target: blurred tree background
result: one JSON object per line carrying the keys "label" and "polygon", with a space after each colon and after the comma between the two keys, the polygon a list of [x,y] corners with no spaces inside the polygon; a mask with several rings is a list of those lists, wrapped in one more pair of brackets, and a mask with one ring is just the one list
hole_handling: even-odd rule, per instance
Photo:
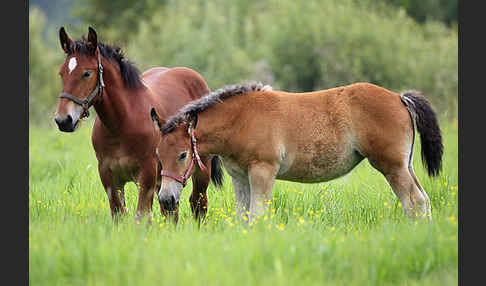
{"label": "blurred tree background", "polygon": [[57,70],[65,58],[58,41],[58,29],[64,25],[71,38],[76,39],[86,36],[89,24],[95,28],[101,42],[121,44],[129,59],[143,71],[154,66],[186,66],[194,69],[203,75],[212,90],[231,84],[249,80],[259,80],[278,89],[297,92],[325,89],[360,81],[367,81],[398,92],[410,89],[420,90],[428,97],[444,119],[456,119],[458,95],[458,0],[308,0],[304,1],[284,0],[237,0],[233,1],[219,0],[121,0],[115,1],[93,0],[38,0],[29,2],[29,105],[30,123],[42,125],[51,123],[61,85]]}

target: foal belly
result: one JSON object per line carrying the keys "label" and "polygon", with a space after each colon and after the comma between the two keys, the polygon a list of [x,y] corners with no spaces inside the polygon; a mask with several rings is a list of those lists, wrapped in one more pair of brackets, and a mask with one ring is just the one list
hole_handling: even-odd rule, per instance
{"label": "foal belly", "polygon": [[356,151],[350,146],[339,146],[322,146],[323,148],[308,150],[302,150],[293,154],[288,154],[281,164],[283,165],[287,164],[287,168],[277,174],[277,179],[287,180],[291,181],[307,183],[314,183],[328,181],[344,175],[351,171],[358,163],[362,161],[364,157]]}

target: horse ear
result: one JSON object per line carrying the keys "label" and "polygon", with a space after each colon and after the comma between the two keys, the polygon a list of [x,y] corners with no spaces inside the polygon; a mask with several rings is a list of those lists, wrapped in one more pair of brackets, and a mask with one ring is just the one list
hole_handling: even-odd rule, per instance
{"label": "horse ear", "polygon": [[97,35],[95,30],[91,27],[90,28],[89,26],[88,31],[89,29],[88,36],[87,44],[91,46],[93,54],[95,52],[97,47],[98,47]]}
{"label": "horse ear", "polygon": [[59,31],[59,35],[60,43],[62,48],[66,54],[70,53],[71,51],[72,40],[69,37],[65,31],[64,27],[61,27]]}
{"label": "horse ear", "polygon": [[160,117],[155,109],[155,108],[152,107],[150,114],[151,117],[154,124],[154,127],[160,131],[161,131],[162,127],[162,125]]}

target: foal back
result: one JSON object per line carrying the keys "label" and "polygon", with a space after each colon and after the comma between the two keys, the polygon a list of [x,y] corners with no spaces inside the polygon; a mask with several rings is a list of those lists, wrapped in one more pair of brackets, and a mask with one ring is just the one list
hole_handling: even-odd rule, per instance
{"label": "foal back", "polygon": [[[279,166],[276,176],[277,179],[311,183],[331,180],[347,173],[366,157],[375,162],[384,156],[388,157],[387,164],[398,164],[405,163],[411,150],[413,131],[410,115],[400,100],[400,95],[370,83],[358,83],[342,87],[307,93],[289,93],[278,91],[268,91],[256,93],[248,98],[248,118],[240,122],[258,122],[258,126],[247,126],[249,146],[256,146],[254,151],[264,156],[274,153],[274,163]],[[266,98],[272,104],[262,104],[258,102]],[[259,130],[256,137],[254,130]],[[260,119],[254,118],[261,115]]]}

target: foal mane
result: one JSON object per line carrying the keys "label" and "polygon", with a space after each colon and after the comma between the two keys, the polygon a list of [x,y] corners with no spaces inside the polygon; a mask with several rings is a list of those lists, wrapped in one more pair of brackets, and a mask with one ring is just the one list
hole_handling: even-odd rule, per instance
{"label": "foal mane", "polygon": [[[102,56],[108,60],[115,60],[119,64],[120,70],[120,74],[122,78],[125,85],[129,88],[133,88],[137,89],[143,87],[142,81],[140,77],[140,72],[133,62],[127,60],[124,53],[119,46],[115,45],[110,45],[98,42],[98,47],[100,52]],[[69,50],[68,56],[76,52],[86,56],[90,56],[94,53],[90,45],[89,47],[86,41],[83,36],[83,40],[77,40],[72,42],[72,46]]]}
{"label": "foal mane", "polygon": [[187,104],[183,107],[175,114],[169,118],[162,128],[162,134],[164,135],[173,131],[176,127],[185,122],[187,122],[188,116],[194,116],[206,110],[228,98],[238,95],[246,94],[255,91],[273,90],[270,85],[265,85],[260,82],[248,82],[248,83],[229,85],[221,88],[201,98]]}

